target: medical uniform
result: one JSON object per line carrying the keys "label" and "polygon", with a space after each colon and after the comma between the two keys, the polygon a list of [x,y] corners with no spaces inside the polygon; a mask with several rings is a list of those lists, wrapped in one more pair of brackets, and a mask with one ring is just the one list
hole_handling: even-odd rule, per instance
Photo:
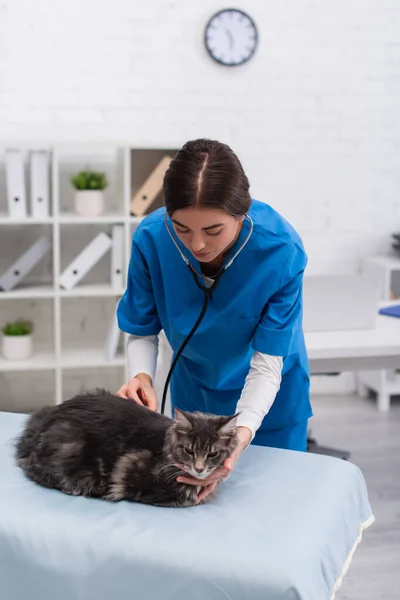
{"label": "medical uniform", "polygon": [[[189,411],[197,410],[222,415],[234,414],[250,365],[254,351],[283,358],[282,379],[276,398],[253,439],[252,444],[305,450],[308,417],[312,416],[309,395],[309,371],[302,327],[302,279],[307,259],[300,237],[285,219],[267,204],[253,200],[249,211],[254,227],[248,242],[226,271],[213,291],[202,323],[177,362],[171,381],[171,405]],[[120,330],[138,336],[154,336],[163,329],[174,353],[178,351],[197,319],[203,305],[204,293],[196,284],[188,267],[182,259],[165,226],[163,207],[145,218],[134,232],[126,290],[118,306],[117,314]],[[250,223],[245,219],[236,244],[227,255],[226,260],[233,256],[249,232]],[[201,266],[174,233],[174,238],[197,272],[201,273]]]}

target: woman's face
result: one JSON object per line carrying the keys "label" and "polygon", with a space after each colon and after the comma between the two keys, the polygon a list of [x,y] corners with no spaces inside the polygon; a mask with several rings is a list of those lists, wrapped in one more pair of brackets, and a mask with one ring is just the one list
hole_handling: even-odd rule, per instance
{"label": "woman's face", "polygon": [[199,262],[211,262],[232,245],[240,231],[240,227],[244,217],[234,217],[219,209],[207,208],[185,208],[174,212],[171,217],[173,222],[175,231],[178,237],[187,248]]}

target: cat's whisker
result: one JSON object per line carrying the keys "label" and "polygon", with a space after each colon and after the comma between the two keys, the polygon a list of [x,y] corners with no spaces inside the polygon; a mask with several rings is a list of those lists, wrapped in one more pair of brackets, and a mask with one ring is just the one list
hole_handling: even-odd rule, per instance
{"label": "cat's whisker", "polygon": [[178,469],[177,468],[175,465],[170,465],[168,466],[173,467],[173,472],[169,475],[166,476],[165,479],[166,482],[169,483],[178,477],[178,476],[186,474],[184,472]]}
{"label": "cat's whisker", "polygon": [[159,469],[159,473],[160,472],[169,468],[173,468],[172,467],[176,469],[177,467],[172,463],[168,463],[164,465]]}
{"label": "cat's whisker", "polygon": [[165,477],[165,481],[168,483],[171,481],[180,474],[180,472],[178,468],[172,463],[168,463],[157,470],[155,477],[155,481],[158,482],[161,475],[162,474],[166,471],[171,468],[173,468],[174,472],[169,476]]}
{"label": "cat's whisker", "polygon": [[164,479],[165,483],[169,484],[170,483],[175,479],[176,479],[176,475],[174,474]]}

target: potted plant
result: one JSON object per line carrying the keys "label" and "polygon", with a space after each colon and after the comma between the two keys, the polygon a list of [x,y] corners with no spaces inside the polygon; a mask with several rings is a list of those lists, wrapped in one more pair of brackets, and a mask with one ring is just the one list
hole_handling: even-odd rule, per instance
{"label": "potted plant", "polygon": [[74,174],[71,178],[71,182],[76,191],[75,194],[75,209],[78,214],[85,217],[93,217],[101,215],[104,211],[105,206],[104,197],[104,190],[108,185],[106,173],[89,170],[85,170]]}
{"label": "potted plant", "polygon": [[31,322],[23,319],[19,319],[5,324],[2,328],[2,353],[4,358],[8,360],[24,360],[28,358],[32,355],[32,336],[33,326]]}

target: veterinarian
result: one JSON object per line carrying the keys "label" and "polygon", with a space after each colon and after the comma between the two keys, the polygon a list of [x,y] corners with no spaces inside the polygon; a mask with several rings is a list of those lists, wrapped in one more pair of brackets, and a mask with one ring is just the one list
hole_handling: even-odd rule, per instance
{"label": "veterinarian", "polygon": [[268,204],[250,198],[248,179],[238,158],[229,147],[216,141],[201,139],[187,142],[172,160],[164,178],[163,187],[165,207],[152,213],[143,220],[134,232],[126,290],[118,306],[117,315],[120,329],[129,334],[127,348],[130,378],[116,393],[157,410],[158,402],[153,386],[158,350],[158,333],[163,330],[175,354],[189,334],[201,311],[204,295],[202,289],[214,285],[202,323],[179,358],[171,380],[171,407],[228,415],[240,412],[237,422],[239,445],[238,452],[207,480],[180,479],[189,483],[207,485],[203,495],[211,492],[217,480],[227,476],[240,453],[249,443],[301,451],[306,451],[308,420],[312,413],[309,396],[309,370],[302,326],[302,281],[307,259],[301,239],[292,226]]}

